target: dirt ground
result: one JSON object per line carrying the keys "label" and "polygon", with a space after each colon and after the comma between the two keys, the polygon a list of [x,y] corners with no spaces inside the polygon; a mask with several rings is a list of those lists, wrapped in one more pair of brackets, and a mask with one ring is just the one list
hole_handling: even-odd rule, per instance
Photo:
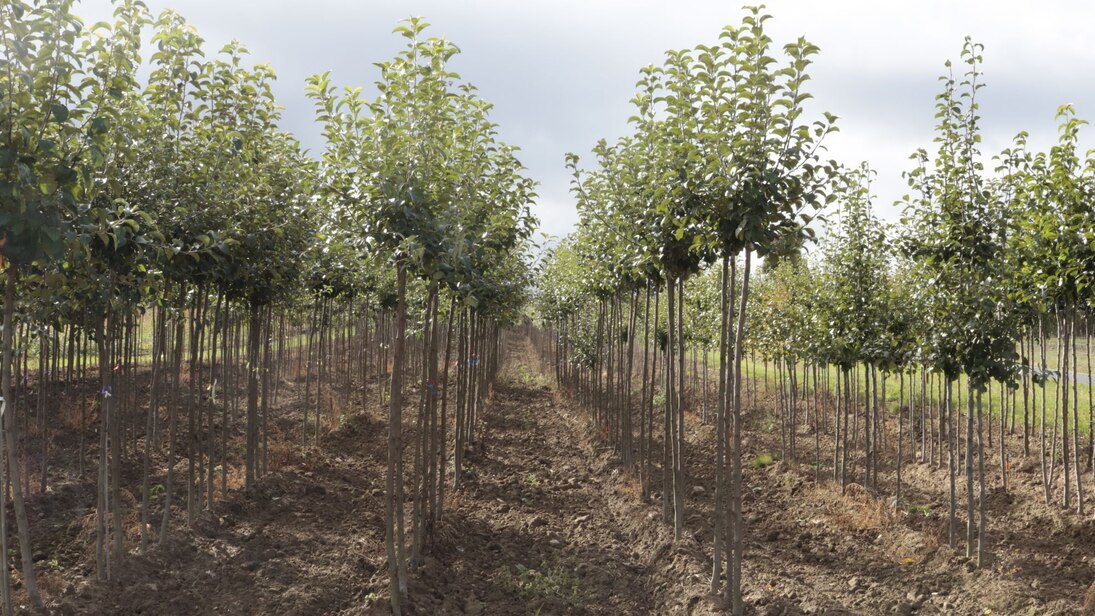
{"label": "dirt ground", "polygon": [[[470,454],[466,488],[450,498],[438,540],[410,581],[408,613],[422,615],[721,614],[718,599],[708,595],[713,429],[690,416],[687,456],[689,506],[685,539],[674,543],[671,529],[660,521],[660,499],[642,500],[637,479],[622,470],[610,449],[589,436],[587,414],[553,391],[528,341],[514,336],[500,383],[483,418],[479,442]],[[750,615],[846,614],[1069,615],[1082,613],[1084,596],[1095,577],[1095,521],[1043,504],[1037,462],[1015,457],[1009,494],[991,476],[988,506],[990,557],[984,569],[973,568],[963,549],[946,546],[946,471],[923,465],[908,465],[904,473],[908,505],[896,514],[888,497],[874,498],[855,484],[843,495],[829,483],[814,484],[812,467],[779,461],[745,470],[746,551],[743,588]],[[77,615],[368,615],[388,613],[382,517],[386,430],[379,407],[346,416],[340,426],[263,478],[251,494],[238,491],[145,555],[131,555],[107,583],[94,582],[88,526],[60,522],[90,512],[80,504],[94,497],[94,484],[57,489],[47,505],[31,503],[36,541],[61,564],[42,575],[52,613]],[[745,442],[746,461],[779,451],[778,435],[750,429]],[[883,493],[892,494],[893,468],[880,469]],[[753,427],[771,423],[756,410],[748,419]],[[413,434],[408,423],[403,440],[410,446]],[[814,437],[803,430],[800,441],[812,443]]]}

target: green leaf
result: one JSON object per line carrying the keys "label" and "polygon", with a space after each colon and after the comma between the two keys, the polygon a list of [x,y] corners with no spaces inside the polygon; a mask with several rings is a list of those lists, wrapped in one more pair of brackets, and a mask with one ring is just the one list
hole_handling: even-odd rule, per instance
{"label": "green leaf", "polygon": [[89,132],[92,136],[105,134],[109,129],[109,123],[107,119],[101,116],[93,118],[89,127]]}
{"label": "green leaf", "polygon": [[69,109],[64,105],[60,103],[54,103],[51,107],[51,112],[55,121],[59,123],[64,123],[69,117]]}

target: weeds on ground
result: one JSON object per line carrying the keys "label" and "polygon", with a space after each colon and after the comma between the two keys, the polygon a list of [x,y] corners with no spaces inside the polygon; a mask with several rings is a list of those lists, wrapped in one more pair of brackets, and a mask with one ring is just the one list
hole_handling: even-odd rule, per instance
{"label": "weeds on ground", "polygon": [[849,483],[843,495],[837,494],[830,495],[833,501],[831,519],[835,527],[850,531],[878,530],[889,525],[894,520],[894,512],[892,506],[882,499],[876,499],[859,484]]}
{"label": "weeds on ground", "polygon": [[929,504],[918,505],[914,504],[905,504],[906,511],[911,515],[917,515],[927,517],[931,515],[931,505]]}
{"label": "weeds on ground", "polygon": [[769,453],[762,453],[751,460],[750,465],[755,469],[761,469],[774,464],[775,460],[773,455]]}
{"label": "weeds on ground", "polygon": [[506,592],[517,596],[527,603],[532,604],[547,600],[555,600],[568,607],[580,604],[581,590],[579,582],[572,572],[561,566],[549,565],[536,569],[517,564],[513,569],[508,567],[495,579],[495,583]]}
{"label": "weeds on ground", "polygon": [[617,485],[616,490],[618,494],[637,501],[642,499],[643,493],[642,484],[638,477],[629,474],[624,480]]}
{"label": "weeds on ground", "polygon": [[547,390],[551,389],[552,381],[547,374],[540,372],[534,371],[526,364],[518,364],[509,369],[509,379],[514,383],[529,388]]}

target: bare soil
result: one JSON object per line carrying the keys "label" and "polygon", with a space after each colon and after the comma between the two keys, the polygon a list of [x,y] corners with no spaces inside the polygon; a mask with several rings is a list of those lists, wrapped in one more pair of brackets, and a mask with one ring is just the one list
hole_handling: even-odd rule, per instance
{"label": "bare soil", "polygon": [[[643,501],[636,477],[622,469],[611,448],[591,436],[587,414],[552,390],[529,341],[513,336],[503,375],[484,415],[463,490],[450,496],[438,539],[410,580],[408,612],[421,615],[722,614],[720,599],[709,595],[714,429],[689,416],[687,460],[689,506],[685,538],[673,542],[672,529],[661,522],[659,494]],[[814,483],[812,433],[800,429],[801,464],[780,460],[755,468],[747,464],[764,452],[778,457],[780,436],[758,428],[773,425],[769,410],[752,410],[745,445],[746,554],[743,587],[750,615],[844,614],[1072,615],[1095,609],[1095,521],[1043,503],[1037,460],[1023,458],[1014,439],[1010,491],[1004,494],[998,477],[989,477],[989,563],[979,570],[966,558],[964,546],[946,545],[947,471],[915,463],[903,469],[907,502],[897,512],[892,501],[893,463],[880,470],[883,496],[875,497],[853,483],[844,495],[829,482]],[[347,412],[337,428],[284,458],[249,494],[236,489],[188,528],[179,523],[168,541],[138,556],[134,536],[130,555],[107,582],[95,582],[91,555],[94,480],[62,482],[30,503],[45,593],[53,613],[78,615],[367,615],[388,613],[382,515],[386,427],[376,394],[368,411]],[[290,427],[298,422],[301,383],[284,383],[287,393],[274,413]],[[410,455],[414,430],[408,422],[403,436]],[[774,407],[762,394],[760,409]],[[823,464],[829,444],[821,440]]]}

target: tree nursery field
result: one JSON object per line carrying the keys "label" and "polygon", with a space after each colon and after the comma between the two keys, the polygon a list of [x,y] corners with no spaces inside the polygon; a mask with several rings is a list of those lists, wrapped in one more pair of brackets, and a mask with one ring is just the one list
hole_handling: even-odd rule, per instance
{"label": "tree nursery field", "polygon": [[1022,132],[999,153],[982,143],[982,45],[968,38],[940,63],[934,139],[910,155],[899,222],[879,218],[867,162],[829,160],[826,144],[840,124],[811,94],[810,69],[820,50],[805,38],[775,40],[765,7],[744,7],[737,22],[638,71],[628,133],[564,160],[580,222],[565,237],[538,240],[537,185],[492,118],[492,107],[452,66],[461,50],[418,17],[397,24],[398,54],[373,66],[375,97],[318,72],[304,85],[326,145],[310,153],[284,128],[270,65],[252,63],[242,43],[211,50],[193,26],[172,10],[153,15],[140,0],[114,0],[112,20],[85,24],[69,0],[0,0],[0,244],[2,280],[0,606],[3,614],[556,615],[801,614],[1095,615],[1095,435],[1091,322],[1095,306],[1095,154],[1080,147],[1086,124],[1069,104],[1056,110],[1057,143],[1041,151]]}

